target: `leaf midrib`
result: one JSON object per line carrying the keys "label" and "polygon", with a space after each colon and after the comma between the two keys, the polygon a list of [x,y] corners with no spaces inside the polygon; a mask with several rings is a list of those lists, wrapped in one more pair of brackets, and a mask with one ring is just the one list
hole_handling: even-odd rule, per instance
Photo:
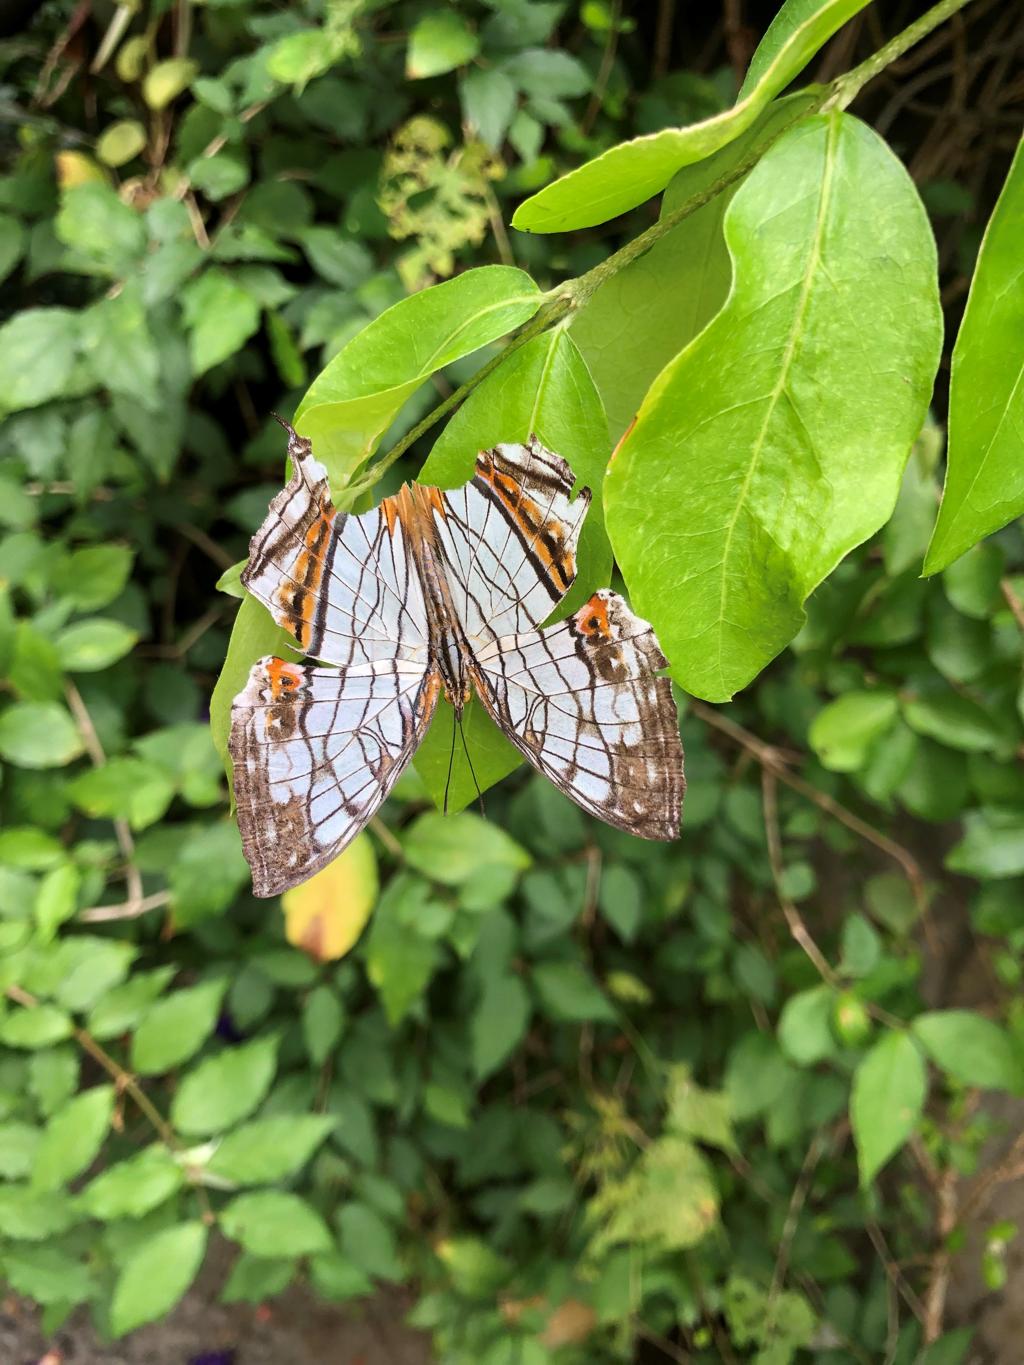
{"label": "leaf midrib", "polygon": [[754,445],[746,474],[731,518],[727,527],[721,562],[721,584],[717,631],[717,660],[720,690],[728,692],[722,663],[724,644],[723,640],[728,578],[727,570],[733,537],[763,451],[769,426],[781,396],[786,389],[797,346],[802,333],[815,273],[821,259],[821,249],[832,190],[836,142],[840,115],[834,113],[830,118],[825,151],[824,166],[813,242],[808,258],[792,325],[780,368],[779,377],[769,397],[764,419]]}

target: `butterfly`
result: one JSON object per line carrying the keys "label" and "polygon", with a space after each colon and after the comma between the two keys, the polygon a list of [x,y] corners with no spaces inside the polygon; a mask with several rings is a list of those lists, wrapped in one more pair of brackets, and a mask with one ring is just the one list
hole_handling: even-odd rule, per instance
{"label": "butterfly", "polygon": [[293,474],[252,541],[242,583],[294,637],[308,664],[270,656],[258,660],[233,704],[229,745],[239,826],[256,896],[273,896],[299,883],[337,856],[373,816],[412,757],[443,693],[460,717],[472,693],[514,746],[575,803],[610,824],[648,839],[676,838],[685,783],[677,712],[655,633],[612,591],[601,589],[565,622],[540,630],[569,590],[576,575],[576,545],[592,494],[585,487],[572,499],[575,477],[567,463],[532,436],[525,444],[500,444],[477,455],[473,480],[454,492],[411,483],[360,516],[340,513],[332,505],[325,467],[313,457],[311,443],[286,425]]}

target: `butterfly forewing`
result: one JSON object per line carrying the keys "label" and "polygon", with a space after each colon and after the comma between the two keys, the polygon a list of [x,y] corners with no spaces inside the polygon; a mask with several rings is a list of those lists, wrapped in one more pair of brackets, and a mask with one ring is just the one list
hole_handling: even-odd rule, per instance
{"label": "butterfly forewing", "polygon": [[445,492],[433,515],[437,535],[447,567],[453,603],[470,642],[527,630],[547,620],[573,584],[576,573],[576,544],[591,498],[587,488],[571,499],[575,478],[568,464],[533,437],[526,444],[502,444],[478,454],[474,477],[464,488]]}

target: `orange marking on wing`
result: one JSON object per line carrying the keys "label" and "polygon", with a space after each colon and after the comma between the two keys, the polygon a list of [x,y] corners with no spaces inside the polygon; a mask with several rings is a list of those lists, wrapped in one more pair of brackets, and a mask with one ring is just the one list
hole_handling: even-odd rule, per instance
{"label": "orange marking on wing", "polygon": [[588,638],[606,641],[612,639],[612,632],[609,620],[607,602],[596,593],[575,615],[574,621],[579,632]]}
{"label": "orange marking on wing", "polygon": [[266,674],[270,684],[272,699],[278,700],[295,692],[301,684],[302,676],[300,668],[296,665],[282,659],[273,657],[266,666]]}
{"label": "orange marking on wing", "polygon": [[434,512],[443,519],[447,516],[447,507],[442,490],[434,486],[420,485],[421,495],[428,509]]}
{"label": "orange marking on wing", "polygon": [[389,535],[393,537],[400,518],[399,500],[394,497],[387,497],[380,503],[380,510],[384,517]]}

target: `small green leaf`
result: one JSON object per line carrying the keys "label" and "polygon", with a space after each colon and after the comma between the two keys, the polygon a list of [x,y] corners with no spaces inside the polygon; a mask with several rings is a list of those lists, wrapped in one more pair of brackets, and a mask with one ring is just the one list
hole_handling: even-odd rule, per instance
{"label": "small green leaf", "polygon": [[132,1069],[143,1075],[152,1075],[168,1071],[188,1060],[206,1041],[215,1027],[228,983],[226,979],[217,979],[175,992],[156,1002],[143,1018],[132,1039],[131,1056]]}
{"label": "small green leaf", "polygon": [[208,1232],[201,1222],[187,1222],[162,1230],[138,1247],[126,1262],[114,1289],[110,1313],[111,1329],[115,1335],[122,1335],[140,1326],[163,1316],[180,1300],[196,1276],[205,1253]]}
{"label": "small green leaf", "polygon": [[857,1150],[861,1184],[866,1186],[913,1132],[921,1116],[927,1089],[926,1069],[918,1046],[907,1032],[891,1032],[878,1041],[859,1064],[854,1076],[850,1107],[851,1122]]}
{"label": "small green leaf", "polygon": [[453,11],[440,9],[422,17],[411,31],[406,61],[406,75],[408,79],[421,79],[445,73],[468,63],[478,54],[480,46],[478,38],[462,17]]}
{"label": "small green leaf", "polygon": [[302,1026],[308,1055],[314,1066],[322,1066],[333,1051],[340,1037],[344,1021],[344,1014],[336,992],[327,986],[321,986],[310,992],[302,1011]]}
{"label": "small green leaf", "polygon": [[63,394],[70,381],[77,354],[78,334],[78,315],[70,309],[47,307],[23,310],[0,327],[0,371],[4,376],[3,394],[0,398],[0,409],[7,411],[31,408]]}
{"label": "small green leaf", "polygon": [[414,868],[442,884],[456,886],[462,884],[479,871],[481,865],[490,864],[505,867],[514,872],[525,870],[533,861],[527,851],[495,824],[469,812],[449,817],[436,812],[426,812],[418,818],[402,838],[405,859]]}
{"label": "small green leaf", "polygon": [[798,992],[786,1001],[779,1019],[778,1036],[780,1046],[789,1059],[800,1066],[811,1066],[836,1052],[831,1030],[834,993],[829,985],[824,984]]}
{"label": "small green leaf", "polygon": [[287,1178],[305,1164],[337,1124],[334,1115],[275,1115],[245,1124],[224,1137],[208,1163],[209,1171],[238,1185],[252,1185],[276,1182]]}
{"label": "small green leaf", "polygon": [[55,570],[52,581],[54,590],[67,599],[79,610],[92,611],[105,606],[119,596],[127,584],[134,558],[134,551],[126,545],[107,544],[81,548],[70,553]]}
{"label": "small green leaf", "polygon": [[277,1037],[268,1036],[228,1049],[202,1062],[185,1076],[172,1101],[171,1116],[173,1125],[184,1134],[203,1135],[223,1131],[250,1114],[263,1099],[270,1087],[277,1065]]}
{"label": "small green leaf", "polygon": [[534,969],[532,980],[539,996],[542,1007],[551,1018],[560,1021],[578,1023],[596,1021],[612,1022],[617,1018],[615,1011],[595,981],[579,963],[571,962],[541,962]]}
{"label": "small green leaf", "polygon": [[405,1273],[398,1257],[394,1234],[390,1226],[373,1208],[358,1202],[351,1202],[342,1207],[337,1218],[341,1248],[351,1262],[373,1277],[398,1282],[405,1278]]}
{"label": "small green leaf", "polygon": [[163,1203],[180,1188],[184,1181],[184,1171],[162,1144],[155,1144],[112,1166],[94,1179],[79,1195],[81,1205],[92,1217],[105,1221],[127,1218],[140,1218]]}
{"label": "small green leaf", "polygon": [[921,1014],[912,1022],[911,1029],[932,1060],[951,1076],[967,1085],[990,1089],[1001,1089],[1019,1093],[1023,1079],[1021,1067],[1006,1032],[993,1021],[969,1010],[942,1010]]}
{"label": "small green leaf", "polygon": [[435,942],[419,933],[415,921],[408,923],[403,917],[403,904],[410,896],[417,904],[426,899],[429,889],[406,874],[395,878],[388,884],[374,913],[366,948],[367,975],[380,995],[389,1023],[395,1028],[424,992],[439,964],[439,952]]}
{"label": "small green leaf", "polygon": [[28,1008],[20,1008],[0,1019],[0,1042],[9,1047],[28,1049],[45,1048],[70,1036],[73,1028],[71,1019],[66,1012],[51,1005],[43,1004]]}
{"label": "small green leaf", "polygon": [[224,270],[213,268],[207,270],[182,291],[182,304],[188,333],[193,373],[198,376],[237,353],[258,328],[260,321],[260,307],[256,300]]}
{"label": "small green leaf", "polygon": [[326,465],[330,476],[340,482],[369,455],[408,397],[435,371],[508,333],[534,315],[543,298],[537,286],[525,272],[504,265],[473,268],[448,281],[423,290],[389,308],[355,336],[315,380],[300,403],[294,419],[298,430],[313,441],[316,455]]}
{"label": "small green leaf", "polygon": [[529,994],[518,977],[510,976],[488,982],[470,1021],[470,1032],[474,1072],[478,1079],[484,1079],[500,1067],[526,1034],[532,1010]]}
{"label": "small green leaf", "polygon": [[321,1217],[303,1200],[296,1195],[281,1191],[261,1191],[237,1196],[222,1212],[220,1221],[224,1235],[238,1242],[251,1254],[264,1257],[296,1256],[325,1251],[332,1247],[333,1240]]}
{"label": "small green leaf", "polygon": [[21,768],[41,769],[65,766],[83,752],[84,745],[71,716],[63,706],[53,702],[25,702],[11,705],[0,716],[0,757]]}
{"label": "small green leaf", "polygon": [[1024,874],[1024,823],[1019,812],[1008,810],[1004,812],[994,809],[969,812],[964,819],[965,830],[964,837],[947,855],[945,864],[950,870],[984,879],[1001,879]]}
{"label": "small green leaf", "polygon": [[550,233],[599,224],[629,210],[663,189],[680,169],[710,156],[745,131],[768,104],[790,82],[837,29],[866,4],[868,0],[790,0],[780,10],[757,50],[738,101],[731,109],[685,128],[670,128],[619,144],[553,183],[524,202],[513,215],[512,226],[530,232]]}
{"label": "small green leaf", "polygon": [[32,1187],[46,1191],[57,1190],[87,1168],[98,1154],[110,1125],[114,1101],[114,1088],[110,1085],[101,1085],[85,1091],[75,1097],[49,1121],[38,1149],[32,1176]]}
{"label": "small green leaf", "polygon": [[93,618],[67,627],[57,635],[55,642],[62,666],[69,671],[89,672],[102,670],[110,666],[129,652],[133,647],[138,637],[136,632],[117,621],[98,618]]}
{"label": "small green leaf", "polygon": [[484,70],[473,69],[466,74],[460,83],[459,88],[464,120],[486,145],[496,151],[503,142],[516,109],[517,91],[511,79],[497,67]]}
{"label": "small green leaf", "polygon": [[243,1251],[237,1258],[221,1294],[222,1301],[226,1303],[245,1302],[260,1304],[280,1293],[288,1286],[295,1272],[297,1262],[293,1259],[256,1257]]}
{"label": "small green leaf", "polygon": [[836,771],[851,772],[863,767],[873,744],[891,728],[898,714],[898,702],[894,695],[882,691],[866,692],[853,691],[844,694],[823,708],[813,720],[809,734],[809,741],[824,766]]}
{"label": "small green leaf", "polygon": [[133,159],[143,151],[147,142],[147,134],[144,125],[136,120],[120,120],[109,125],[100,136],[96,146],[96,153],[99,160],[112,167],[120,167]]}
{"label": "small green leaf", "polygon": [[0,1187],[0,1234],[21,1241],[43,1241],[62,1233],[79,1220],[80,1216],[73,1209],[71,1200],[63,1194],[39,1191],[24,1185],[6,1184]]}

